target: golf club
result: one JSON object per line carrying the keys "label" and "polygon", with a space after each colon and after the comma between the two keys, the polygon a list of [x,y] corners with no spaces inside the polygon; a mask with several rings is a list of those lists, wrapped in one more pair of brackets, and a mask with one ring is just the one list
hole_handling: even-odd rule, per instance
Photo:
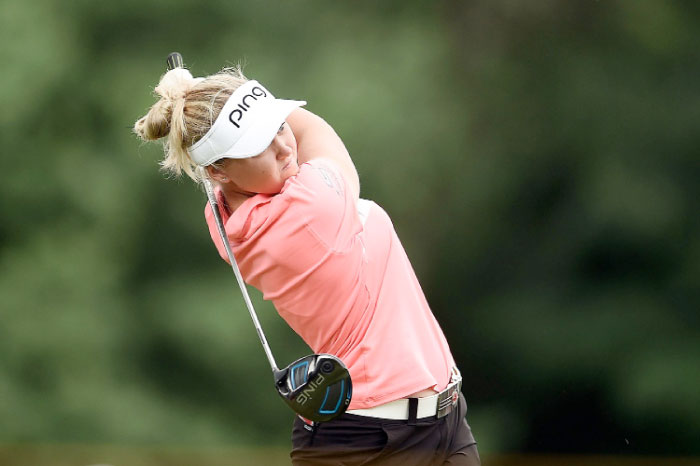
{"label": "golf club", "polygon": [[[247,307],[272,370],[276,389],[281,398],[297,413],[306,419],[317,422],[329,421],[345,412],[351,400],[352,385],[349,371],[340,359],[331,354],[314,354],[300,358],[283,369],[278,368],[249,296],[226,234],[213,187],[204,167],[199,167],[199,171],[221,238]],[[168,70],[184,67],[183,57],[175,51],[166,58]]]}

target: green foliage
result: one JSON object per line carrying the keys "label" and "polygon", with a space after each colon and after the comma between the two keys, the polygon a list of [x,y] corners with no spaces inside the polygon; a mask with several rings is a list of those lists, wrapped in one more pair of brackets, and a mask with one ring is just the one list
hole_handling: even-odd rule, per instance
{"label": "green foliage", "polygon": [[[55,442],[210,445],[287,445],[292,417],[274,392],[269,370],[230,270],[218,257],[203,221],[204,195],[188,183],[165,180],[157,171],[160,147],[140,144],[129,129],[154,101],[151,94],[170,51],[180,51],[196,76],[239,62],[279,96],[307,99],[309,109],[325,117],[345,140],[361,175],[363,196],[374,199],[389,211],[466,378],[469,419],[483,451],[517,451],[697,454],[700,431],[700,317],[700,240],[698,216],[698,98],[700,11],[693,1],[454,2],[186,1],[61,2],[8,0],[0,5],[0,59],[4,65],[0,90],[3,155],[0,161],[0,415],[0,442]],[[309,351],[268,305],[253,293],[269,340],[281,364]]]}

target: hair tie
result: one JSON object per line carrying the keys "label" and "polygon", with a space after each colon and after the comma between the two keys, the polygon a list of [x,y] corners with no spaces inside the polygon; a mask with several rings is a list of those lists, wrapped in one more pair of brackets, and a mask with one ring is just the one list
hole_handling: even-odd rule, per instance
{"label": "hair tie", "polygon": [[176,68],[168,72],[180,79],[190,81],[195,79],[190,72],[190,71],[184,68]]}

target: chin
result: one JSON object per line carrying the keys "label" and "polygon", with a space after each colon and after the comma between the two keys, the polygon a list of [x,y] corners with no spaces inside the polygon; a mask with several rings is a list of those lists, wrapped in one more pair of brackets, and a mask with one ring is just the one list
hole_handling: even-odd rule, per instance
{"label": "chin", "polygon": [[286,179],[284,179],[280,181],[280,182],[273,186],[268,190],[270,195],[271,194],[279,194],[284,186],[286,181]]}

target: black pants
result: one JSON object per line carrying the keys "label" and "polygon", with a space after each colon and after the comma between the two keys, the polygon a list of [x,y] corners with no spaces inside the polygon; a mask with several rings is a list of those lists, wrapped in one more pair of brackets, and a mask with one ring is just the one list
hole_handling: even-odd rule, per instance
{"label": "black pants", "polygon": [[345,414],[332,421],[311,427],[298,418],[295,419],[292,437],[293,450],[290,454],[294,466],[346,465],[381,465],[424,466],[443,465],[480,466],[480,461],[475,441],[470,428],[465,419],[467,407],[464,397],[461,393],[458,405],[450,414],[440,419],[430,418],[419,420],[412,424],[407,421],[397,421]]}

